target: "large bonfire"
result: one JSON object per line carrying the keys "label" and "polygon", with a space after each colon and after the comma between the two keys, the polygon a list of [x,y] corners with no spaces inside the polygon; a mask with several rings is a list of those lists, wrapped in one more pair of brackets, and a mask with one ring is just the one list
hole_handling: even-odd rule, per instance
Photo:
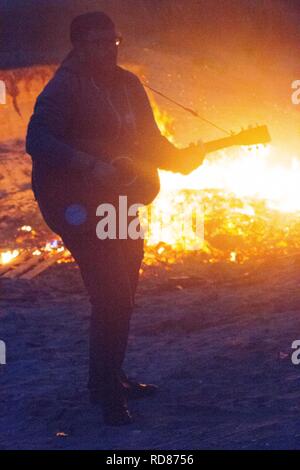
{"label": "large bonfire", "polygon": [[[291,255],[299,251],[300,221],[299,217],[300,203],[300,160],[296,156],[287,167],[280,163],[274,164],[275,146],[260,146],[250,148],[242,147],[231,150],[220,151],[207,157],[202,166],[188,176],[160,171],[161,187],[160,193],[150,208],[150,212],[156,214],[147,234],[144,266],[162,264],[166,266],[179,262],[191,255],[203,263],[225,262],[242,264],[251,259],[260,259],[272,255]],[[16,228],[13,247],[12,240],[0,252],[0,264],[6,266],[22,256],[32,257],[36,256],[48,259],[52,257],[58,262],[71,260],[57,236],[47,240],[39,235],[37,227],[23,225]],[[204,226],[204,238],[199,246],[199,240],[192,227],[183,236],[181,216],[186,208],[194,205],[201,207]],[[156,120],[163,134],[176,144],[172,131],[172,118],[158,108],[152,95],[151,97]]]}

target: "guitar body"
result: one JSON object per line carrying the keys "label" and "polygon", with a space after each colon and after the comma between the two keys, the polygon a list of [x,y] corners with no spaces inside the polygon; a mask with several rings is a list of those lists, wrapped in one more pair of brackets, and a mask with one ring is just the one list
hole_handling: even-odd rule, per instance
{"label": "guitar body", "polygon": [[39,169],[39,162],[33,162],[32,177],[32,186],[34,194],[44,219],[51,230],[60,235],[71,232],[80,233],[95,230],[100,218],[96,216],[96,211],[99,205],[106,203],[113,204],[117,209],[119,202],[119,196],[128,196],[128,207],[133,204],[148,205],[155,199],[160,189],[160,182],[157,168],[148,165],[145,171],[135,171],[135,164],[134,159],[130,161],[134,171],[123,172],[123,181],[121,177],[120,186],[111,188],[106,184],[102,184],[89,176],[76,171],[53,169],[42,164]]}

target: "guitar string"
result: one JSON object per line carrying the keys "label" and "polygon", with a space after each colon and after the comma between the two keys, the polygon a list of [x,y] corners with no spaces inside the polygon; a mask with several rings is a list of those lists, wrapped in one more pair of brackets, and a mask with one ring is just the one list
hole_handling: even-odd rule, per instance
{"label": "guitar string", "polygon": [[171,102],[182,109],[203,121],[209,124],[222,132],[226,133],[226,134],[231,136],[233,134],[232,133],[225,129],[217,125],[211,121],[200,115],[199,114],[199,113],[192,109],[185,106],[171,98],[159,91],[153,88],[149,85],[143,82],[142,81],[143,86],[147,88]]}

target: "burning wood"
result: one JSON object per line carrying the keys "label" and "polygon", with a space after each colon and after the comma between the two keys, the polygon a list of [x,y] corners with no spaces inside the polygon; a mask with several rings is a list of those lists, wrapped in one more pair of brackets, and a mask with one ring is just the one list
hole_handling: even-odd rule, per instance
{"label": "burning wood", "polygon": [[29,280],[32,279],[59,260],[66,258],[68,255],[63,246],[56,249],[49,250],[46,245],[42,252],[38,249],[31,250],[15,250],[12,252],[5,252],[1,253],[2,263],[2,267],[0,267],[0,276],[12,279],[25,279]]}
{"label": "burning wood", "polygon": [[[166,266],[179,262],[190,256],[197,257],[199,262],[208,263],[228,262],[242,264],[253,259],[264,259],[270,257],[294,254],[300,252],[300,224],[298,212],[289,213],[276,210],[269,207],[268,201],[251,198],[239,198],[232,194],[219,190],[181,190],[170,193],[167,201],[162,194],[156,202],[157,206],[156,211],[160,214],[158,209],[164,201],[163,209],[168,208],[168,219],[167,230],[159,232],[161,239],[155,237],[155,227],[146,244],[143,272],[147,272],[148,267],[162,265]],[[22,277],[29,278],[39,274],[57,261],[61,262],[71,260],[66,255],[58,239],[45,244],[40,238],[38,245],[35,238],[30,238],[30,231],[25,231],[18,245],[12,250],[4,250],[1,254],[1,267],[0,274],[10,277]],[[205,238],[202,248],[196,251],[192,251],[194,239],[184,240],[178,237],[178,213],[182,207],[182,201],[189,206],[194,200],[202,202],[205,216]],[[31,250],[27,251],[21,249],[26,235],[31,243]],[[39,250],[37,254],[33,254],[35,250]]]}

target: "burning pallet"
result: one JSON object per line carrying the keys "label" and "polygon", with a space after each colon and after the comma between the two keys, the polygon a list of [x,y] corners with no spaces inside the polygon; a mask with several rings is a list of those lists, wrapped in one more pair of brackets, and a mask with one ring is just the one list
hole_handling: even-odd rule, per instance
{"label": "burning pallet", "polygon": [[29,251],[24,251],[10,260],[8,263],[0,267],[0,277],[14,279],[23,279],[30,280],[36,277],[58,261],[66,256],[66,250],[59,250],[50,253],[48,252],[42,252],[38,251],[33,253]]}

